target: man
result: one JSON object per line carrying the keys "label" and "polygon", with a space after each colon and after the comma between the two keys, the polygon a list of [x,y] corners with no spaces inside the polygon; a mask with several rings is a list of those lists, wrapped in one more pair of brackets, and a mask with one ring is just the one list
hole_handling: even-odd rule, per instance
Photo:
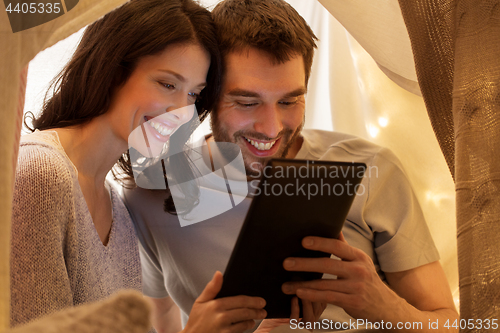
{"label": "man", "polygon": [[[339,278],[299,283],[286,283],[282,292],[298,295],[303,300],[334,305],[335,320],[344,321],[352,317],[375,323],[390,322],[393,328],[405,328],[397,323],[423,323],[413,327],[417,331],[438,331],[429,324],[438,321],[440,330],[450,331],[442,325],[449,319],[450,325],[458,317],[447,281],[439,262],[439,257],[414,194],[397,158],[388,150],[352,136],[334,132],[302,131],[305,109],[305,98],[316,39],[312,31],[294,9],[282,0],[224,0],[212,12],[218,28],[226,67],[220,100],[212,115],[212,135],[208,140],[236,143],[240,147],[248,176],[256,175],[268,159],[274,157],[362,162],[377,172],[362,180],[366,191],[356,198],[349,214],[340,240],[308,237],[303,242],[304,247],[335,255],[343,260],[289,258],[284,263],[285,270],[312,271],[335,275]],[[249,198],[227,212],[197,224],[181,228],[176,217],[162,212],[161,208],[166,192],[137,189],[125,192],[125,199],[136,222],[141,243],[144,272],[144,293],[153,299],[157,312],[155,326],[165,329],[177,314],[173,301],[181,308],[184,320],[197,296],[216,270],[224,270],[249,205]],[[213,206],[217,204],[217,191],[210,193]]]}

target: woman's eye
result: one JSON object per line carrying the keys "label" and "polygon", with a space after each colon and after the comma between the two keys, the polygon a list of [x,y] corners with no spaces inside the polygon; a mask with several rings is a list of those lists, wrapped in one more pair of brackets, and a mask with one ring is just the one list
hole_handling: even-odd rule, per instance
{"label": "woman's eye", "polygon": [[175,89],[175,86],[176,85],[167,83],[161,82],[158,83],[160,84],[166,88],[169,89]]}
{"label": "woman's eye", "polygon": [[189,96],[191,101],[194,102],[198,101],[200,98],[200,94],[198,93],[188,93]]}

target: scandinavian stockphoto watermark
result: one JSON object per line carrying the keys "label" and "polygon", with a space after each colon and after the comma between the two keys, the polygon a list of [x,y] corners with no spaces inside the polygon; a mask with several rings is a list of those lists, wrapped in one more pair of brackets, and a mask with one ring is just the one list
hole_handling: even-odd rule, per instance
{"label": "scandinavian stockphoto watermark", "polygon": [[363,319],[350,319],[344,322],[325,319],[315,322],[301,322],[295,319],[290,319],[290,327],[292,330],[299,329],[316,330],[320,329],[327,330],[378,330],[382,330],[382,331],[395,329],[396,330],[422,330],[425,325],[421,322],[399,322],[395,323],[382,321],[378,322],[373,322]]}
{"label": "scandinavian stockphoto watermark", "polygon": [[437,319],[433,320],[430,319],[426,322],[414,321],[416,322],[406,321],[395,322],[397,323],[383,321],[373,322],[363,319],[352,319],[343,322],[326,319],[315,322],[301,322],[295,319],[290,319],[290,328],[293,330],[298,329],[317,330],[321,329],[326,330],[379,330],[383,331],[392,330],[410,330],[414,331],[426,329],[426,330],[453,329],[464,329],[491,330],[489,329],[497,330],[500,326],[497,318],[493,319],[456,319],[453,321],[449,319],[445,321]]}
{"label": "scandinavian stockphoto watermark", "polygon": [[[307,160],[305,165],[291,165],[263,166],[258,162],[250,163],[251,177],[255,179],[250,182],[250,186],[254,191],[254,195],[275,196],[301,196],[306,197],[308,201],[317,196],[341,196],[345,195],[352,196],[356,194],[360,195],[364,195],[366,191],[364,183],[358,184],[351,181],[365,177],[378,177],[378,167],[355,164],[333,165],[315,165],[315,162]],[[261,185],[258,180],[264,175],[264,179]],[[286,179],[289,181],[283,182],[278,181],[281,179]],[[339,180],[339,182],[332,182],[332,180]],[[272,183],[270,180],[276,180]]]}
{"label": "scandinavian stockphoto watermark", "polygon": [[[250,191],[254,195],[279,196],[295,196],[309,200],[319,196],[345,196],[362,195],[366,192],[365,185],[353,181],[365,177],[378,177],[378,169],[374,166],[367,168],[363,165],[347,163],[342,166],[332,165],[328,167],[321,165],[314,165],[315,161],[308,161],[304,164],[278,166],[273,169],[269,166],[263,167],[253,163],[246,168],[241,150],[237,144],[226,142],[206,142],[203,138],[196,141],[189,141],[193,130],[200,125],[195,105],[191,105],[176,110],[177,113],[187,113],[193,116],[187,123],[178,123],[169,111],[148,120],[132,131],[128,138],[130,160],[135,181],[138,187],[146,189],[169,190],[176,207],[183,207],[185,212],[177,216],[182,227],[207,220],[234,208],[246,199]],[[247,174],[253,175],[254,180],[247,178]],[[195,200],[186,200],[187,197],[196,198]],[[262,175],[264,180],[259,184]]]}
{"label": "scandinavian stockphoto watermark", "polygon": [[13,33],[19,32],[24,30],[29,29],[53,20],[65,14],[74,8],[78,4],[79,0],[49,0],[27,1],[20,1],[4,0],[5,10],[7,14]]}
{"label": "scandinavian stockphoto watermark", "polygon": [[322,330],[359,330],[363,329],[376,330],[393,330],[391,329],[400,330],[421,330],[424,326],[422,322],[401,322],[395,323],[382,321],[378,322],[373,322],[363,319],[349,319],[349,321],[335,321],[327,319],[324,319],[320,321],[312,322],[301,322],[296,319],[290,319],[290,328],[293,330],[299,329],[314,330],[324,329]]}
{"label": "scandinavian stockphoto watermark", "polygon": [[[177,113],[188,113],[193,115],[190,121],[184,124],[175,123],[171,113],[166,112],[145,122],[140,126],[133,130],[129,136],[129,155],[135,181],[138,187],[149,189],[169,189],[176,207],[184,207],[187,213],[177,215],[181,226],[186,226],[206,220],[221,214],[237,206],[247,197],[248,191],[245,168],[242,153],[238,146],[232,143],[208,143],[203,139],[194,142],[190,141],[186,142],[191,136],[192,131],[200,125],[195,105],[190,105],[176,110]],[[196,195],[198,199],[191,203],[185,198],[189,195]]]}

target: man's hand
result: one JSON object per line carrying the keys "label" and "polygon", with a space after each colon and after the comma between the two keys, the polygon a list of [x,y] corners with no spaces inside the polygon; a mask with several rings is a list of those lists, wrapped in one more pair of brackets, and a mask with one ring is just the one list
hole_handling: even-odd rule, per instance
{"label": "man's hand", "polygon": [[336,275],[338,279],[325,279],[301,282],[288,282],[283,285],[283,291],[287,294],[296,294],[299,298],[313,302],[324,302],[336,305],[344,309],[348,314],[357,319],[364,319],[371,322],[390,322],[395,323],[409,321],[421,321],[425,329],[428,321],[438,319],[444,323],[448,318],[452,321],[458,317],[444,272],[438,262],[432,263],[406,271],[386,274],[390,288],[380,279],[370,257],[362,251],[349,245],[341,234],[339,240],[316,237],[305,237],[302,243],[305,248],[332,254],[341,259],[321,258],[287,258],[283,265],[286,270],[318,272]]}
{"label": "man's hand", "polygon": [[318,272],[336,275],[338,279],[324,279],[301,282],[291,282],[283,284],[283,291],[287,294],[296,294],[299,298],[313,302],[329,303],[341,307],[350,315],[355,318],[361,318],[373,321],[383,320],[380,316],[381,308],[392,308],[398,305],[400,298],[382,282],[377,273],[371,259],[362,251],[347,244],[341,233],[340,240],[315,237],[306,237],[303,241],[303,246],[308,249],[320,251],[333,254],[343,260],[338,260],[327,258],[287,258],[284,262],[284,269],[292,271],[299,271]]}
{"label": "man's hand", "polygon": [[317,321],[324,310],[327,304],[321,303],[313,303],[309,301],[305,300],[302,301],[302,305],[304,318],[300,319],[299,317],[300,311],[299,302],[297,297],[293,297],[291,304],[291,314],[290,318],[284,319],[266,319],[262,321],[255,333],[268,333],[273,329],[280,326],[284,325],[289,327],[292,319],[303,322],[312,322]]}
{"label": "man's hand", "polygon": [[320,302],[315,302],[307,299],[303,299],[301,298],[303,314],[303,319],[302,317],[301,322],[311,322],[313,323],[319,320],[319,319],[326,307],[327,303],[319,301]]}
{"label": "man's hand", "polygon": [[254,327],[256,319],[262,319],[266,317],[266,311],[263,309],[265,305],[265,300],[259,297],[238,296],[214,299],[220,290],[222,285],[222,273],[216,272],[213,278],[207,285],[195,302],[193,306],[186,326],[182,332],[185,333],[233,333],[241,332]]}
{"label": "man's hand", "polygon": [[258,328],[254,333],[267,333],[277,327],[284,325],[289,326],[291,319],[299,320],[299,316],[300,310],[298,301],[297,297],[293,297],[291,304],[291,314],[290,318],[280,319],[264,319],[261,323]]}

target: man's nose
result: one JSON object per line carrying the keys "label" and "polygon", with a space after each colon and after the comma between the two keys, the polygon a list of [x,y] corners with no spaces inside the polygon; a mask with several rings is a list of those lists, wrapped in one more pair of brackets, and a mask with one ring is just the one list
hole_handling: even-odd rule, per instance
{"label": "man's nose", "polygon": [[269,138],[272,139],[276,138],[283,129],[282,116],[283,116],[277,105],[264,105],[257,111],[256,120],[254,126],[255,131],[265,135]]}

